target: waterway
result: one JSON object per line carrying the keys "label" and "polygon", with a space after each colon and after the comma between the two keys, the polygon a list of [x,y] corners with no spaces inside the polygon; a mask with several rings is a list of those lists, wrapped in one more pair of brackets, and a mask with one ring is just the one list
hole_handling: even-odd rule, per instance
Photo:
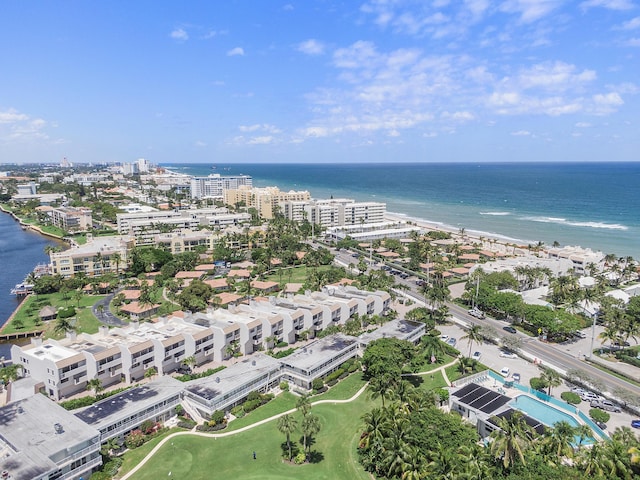
{"label": "waterway", "polygon": [[[15,284],[20,282],[33,270],[36,265],[43,263],[48,263],[49,259],[44,250],[47,245],[56,246],[62,245],[54,240],[30,230],[23,230],[19,223],[13,217],[0,211],[0,326],[4,324],[21,302],[16,296],[9,293]],[[9,346],[0,344],[0,354],[8,358]]]}

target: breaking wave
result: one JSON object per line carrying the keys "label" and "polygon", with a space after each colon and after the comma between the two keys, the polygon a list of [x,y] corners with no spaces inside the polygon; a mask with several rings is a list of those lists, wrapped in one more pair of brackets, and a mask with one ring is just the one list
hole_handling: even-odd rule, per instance
{"label": "breaking wave", "polygon": [[512,214],[509,212],[498,211],[494,212],[495,211],[490,211],[488,212],[479,212],[480,215],[497,216],[507,216]]}
{"label": "breaking wave", "polygon": [[619,224],[614,224],[599,222],[587,222],[571,221],[564,218],[554,217],[523,217],[522,220],[544,223],[551,223],[576,227],[581,227],[602,229],[619,230],[627,231],[628,230],[627,226]]}

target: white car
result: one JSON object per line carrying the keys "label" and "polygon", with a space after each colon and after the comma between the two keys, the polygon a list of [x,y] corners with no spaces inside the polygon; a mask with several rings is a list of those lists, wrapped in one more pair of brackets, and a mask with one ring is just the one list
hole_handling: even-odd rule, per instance
{"label": "white car", "polygon": [[446,342],[448,340],[449,336],[445,334],[442,334],[440,337],[441,341]]}
{"label": "white car", "polygon": [[504,367],[500,370],[500,374],[504,377],[508,377],[510,372],[510,368],[508,367]]}
{"label": "white car", "polygon": [[514,353],[509,351],[503,350],[500,353],[500,357],[514,359],[514,358],[518,358],[517,354]]}
{"label": "white car", "polygon": [[482,355],[481,352],[477,351],[473,353],[472,358],[474,360],[479,361]]}
{"label": "white car", "polygon": [[519,383],[521,379],[521,375],[518,373],[513,373],[512,378],[514,381]]}

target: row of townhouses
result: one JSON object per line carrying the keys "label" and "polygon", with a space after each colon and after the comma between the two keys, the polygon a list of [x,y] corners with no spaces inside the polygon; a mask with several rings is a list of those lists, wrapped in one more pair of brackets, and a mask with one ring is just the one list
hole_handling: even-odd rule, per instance
{"label": "row of townhouses", "polygon": [[37,338],[28,346],[12,346],[11,354],[14,363],[22,365],[24,372],[39,383],[39,387],[48,395],[57,400],[86,390],[89,381],[98,378],[104,387],[123,381],[132,382],[142,379],[152,366],[160,374],[174,372],[187,357],[193,357],[198,365],[208,362],[219,362],[237,355],[248,355],[260,350],[268,349],[280,342],[295,343],[304,333],[312,338],[331,325],[343,324],[354,315],[381,315],[389,309],[391,299],[387,292],[370,292],[348,287],[327,287],[322,291],[282,298],[273,297],[266,301],[252,301],[250,305],[242,305],[226,309],[210,309],[205,313],[196,313],[162,318],[153,323],[133,322],[126,327],[109,329],[103,326],[97,334],[69,334],[66,339],[41,341]]}
{"label": "row of townhouses", "polygon": [[244,358],[211,376],[188,381],[183,383],[169,376],[161,376],[147,383],[118,393],[77,412],[69,412],[42,395],[36,394],[20,399],[0,408],[0,471],[10,480],[77,480],[88,475],[101,465],[100,446],[110,439],[123,436],[137,428],[145,421],[164,422],[176,414],[176,408],[179,404],[188,412],[206,418],[216,411],[226,412],[243,401],[251,391],[265,392],[284,381],[299,389],[309,390],[314,379],[322,377],[335,370],[348,360],[360,354],[371,341],[386,337],[393,337],[417,343],[424,333],[425,325],[404,320],[393,320],[372,332],[355,337],[338,334],[315,340],[291,355],[279,360],[258,352]]}

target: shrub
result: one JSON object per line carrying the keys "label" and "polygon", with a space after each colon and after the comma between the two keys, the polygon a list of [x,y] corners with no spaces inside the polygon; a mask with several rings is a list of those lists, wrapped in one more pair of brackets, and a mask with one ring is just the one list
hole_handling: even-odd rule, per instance
{"label": "shrub", "polygon": [[138,447],[144,444],[146,440],[145,435],[139,430],[135,430],[125,437],[125,444],[128,449],[133,449]]}
{"label": "shrub", "polygon": [[593,420],[598,421],[603,423],[607,423],[608,422],[610,418],[610,414],[608,412],[595,408],[589,410],[589,415]]}
{"label": "shrub", "polygon": [[182,419],[177,423],[177,427],[185,429],[190,430],[197,424],[195,421],[191,420]]}
{"label": "shrub", "polygon": [[294,463],[297,464],[303,464],[306,460],[306,455],[304,452],[300,452],[295,456],[294,461]]}
{"label": "shrub", "polygon": [[283,358],[292,354],[295,350],[295,348],[288,348],[290,349],[280,351],[278,352],[272,353],[271,356],[278,359]]}
{"label": "shrub", "polygon": [[579,395],[573,392],[564,392],[561,394],[561,398],[568,403],[573,405],[577,405],[581,403],[581,399]]}
{"label": "shrub", "polygon": [[276,345],[277,348],[283,348],[288,346],[288,343],[283,341],[279,342]]}
{"label": "shrub", "polygon": [[289,391],[289,383],[284,381],[281,381],[279,385],[280,390],[285,391]]}
{"label": "shrub", "polygon": [[547,387],[547,383],[542,379],[539,377],[532,377],[529,382],[531,387],[535,390],[543,390]]}
{"label": "shrub", "polygon": [[316,391],[321,389],[324,385],[324,381],[320,378],[317,378],[312,381],[312,389]]}
{"label": "shrub", "polygon": [[262,405],[261,401],[258,399],[254,400],[247,401],[242,404],[243,410],[247,413],[252,411]]}
{"label": "shrub", "polygon": [[247,401],[251,401],[260,399],[260,393],[257,391],[253,391],[249,393],[247,397]]}
{"label": "shrub", "polygon": [[214,422],[214,424],[226,423],[226,417],[224,412],[219,410],[217,410],[212,413],[211,418],[211,422]]}
{"label": "shrub", "polygon": [[331,387],[338,383],[338,380],[336,379],[328,381],[327,380],[326,385],[329,387]]}
{"label": "shrub", "polygon": [[68,306],[58,310],[57,315],[58,318],[68,318],[72,317],[77,314],[76,313],[76,309],[72,306]]}

